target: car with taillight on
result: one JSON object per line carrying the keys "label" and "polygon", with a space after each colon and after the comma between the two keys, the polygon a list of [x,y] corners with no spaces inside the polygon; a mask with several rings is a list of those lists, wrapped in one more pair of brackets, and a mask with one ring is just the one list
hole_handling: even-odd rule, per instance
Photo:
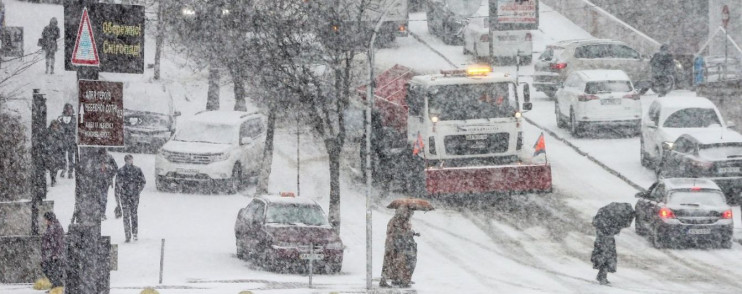
{"label": "car with taillight on", "polygon": [[644,236],[648,236],[654,247],[659,248],[674,247],[686,243],[701,245],[712,243],[723,248],[731,248],[733,228],[732,210],[725,200],[722,190],[712,181],[708,179],[676,178],[665,178],[657,181],[647,191],[636,193],[637,202],[635,208],[636,213],[635,226],[636,234]]}
{"label": "car with taillight on", "polygon": [[155,151],[165,144],[171,137],[174,133],[176,129],[176,118],[182,114],[174,108],[172,96],[163,85],[150,83],[126,83],[123,91],[125,100],[124,109],[124,141],[127,147]]}
{"label": "car with taillight on", "polygon": [[225,190],[229,193],[235,193],[242,187],[246,178],[257,174],[262,159],[265,137],[265,118],[262,114],[237,111],[204,111],[182,121],[173,138],[160,148],[156,157],[155,168],[157,190],[166,191],[176,186],[194,184],[213,190]]}
{"label": "car with taillight on", "polygon": [[627,74],[620,70],[583,70],[572,72],[556,93],[555,114],[558,128],[569,127],[573,136],[578,137],[584,135],[584,129],[591,125],[607,125],[615,127],[629,127],[632,134],[639,134],[642,111],[640,97]]}
{"label": "car with taillight on", "polygon": [[651,83],[649,59],[641,55],[638,51],[624,43],[619,41],[604,39],[583,39],[579,40],[567,40],[548,45],[534,64],[533,86],[537,91],[544,92],[549,98],[555,98],[559,83],[564,82],[572,72],[583,70],[598,69],[610,69],[623,70],[630,78],[634,86],[641,94],[651,87]]}
{"label": "car with taillight on", "polygon": [[721,114],[715,105],[708,99],[701,97],[673,96],[667,96],[653,100],[642,120],[640,140],[640,156],[642,165],[654,169],[659,165],[663,156],[663,144],[672,144],[682,134],[710,133],[719,135],[730,125],[723,122]]}
{"label": "car with taillight on", "polygon": [[283,192],[278,195],[264,195],[256,197],[244,208],[240,209],[235,224],[236,254],[238,258],[251,260],[263,268],[274,271],[293,270],[303,271],[307,269],[309,261],[308,257],[314,257],[313,268],[328,273],[338,273],[342,268],[344,245],[338,234],[329,224],[326,216],[320,205],[315,201],[304,196],[297,196],[289,192]]}
{"label": "car with taillight on", "polygon": [[532,56],[533,44],[531,31],[527,30],[514,30],[492,31],[492,40],[490,40],[489,16],[476,16],[469,19],[463,31],[464,43],[463,50],[464,54],[471,54],[477,59],[490,58],[490,42],[493,42],[492,47],[492,56],[496,61],[503,60],[513,61],[505,63],[513,63],[517,61],[520,65],[530,64],[532,60]]}
{"label": "car with taillight on", "polygon": [[724,192],[729,203],[739,203],[739,196],[742,191],[742,135],[730,129],[722,129],[717,132],[707,132],[681,135],[673,144],[666,144],[663,159],[658,172],[659,176],[672,177],[706,178],[715,182]]}

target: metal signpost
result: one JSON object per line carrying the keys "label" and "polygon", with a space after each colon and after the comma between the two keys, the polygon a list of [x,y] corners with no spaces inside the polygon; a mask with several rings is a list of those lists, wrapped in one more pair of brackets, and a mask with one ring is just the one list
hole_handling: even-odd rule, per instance
{"label": "metal signpost", "polygon": [[314,244],[309,244],[309,253],[301,253],[299,257],[303,260],[308,260],[309,264],[309,288],[312,288],[313,264],[313,260],[321,260],[325,257],[324,256],[323,254],[315,254],[314,251]]}
{"label": "metal signpost", "polygon": [[109,82],[101,81],[79,80],[79,93],[78,130],[78,146],[96,146],[117,147],[124,146],[123,83],[119,82]]}

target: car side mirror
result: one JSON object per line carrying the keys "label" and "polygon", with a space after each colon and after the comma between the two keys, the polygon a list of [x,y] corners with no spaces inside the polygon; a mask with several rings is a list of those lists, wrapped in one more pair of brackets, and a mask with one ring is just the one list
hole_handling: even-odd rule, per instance
{"label": "car side mirror", "polygon": [[183,114],[179,111],[175,111],[173,114],[173,116],[178,117],[176,116],[180,116]]}
{"label": "car side mirror", "polygon": [[525,103],[529,103],[530,101],[530,87],[528,83],[523,83],[523,92],[524,110],[525,108]]}
{"label": "car side mirror", "polygon": [[253,142],[252,138],[248,137],[242,137],[240,140],[240,144],[242,145],[246,145],[251,143]]}
{"label": "car side mirror", "polygon": [[525,102],[523,105],[523,110],[528,111],[532,110],[532,106],[533,106],[531,102]]}

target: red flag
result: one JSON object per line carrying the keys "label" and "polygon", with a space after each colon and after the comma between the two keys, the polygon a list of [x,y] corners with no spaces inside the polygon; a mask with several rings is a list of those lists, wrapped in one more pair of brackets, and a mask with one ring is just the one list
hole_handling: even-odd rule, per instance
{"label": "red flag", "polygon": [[538,155],[543,153],[544,154],[546,153],[545,146],[544,136],[543,133],[541,133],[534,146],[534,157]]}
{"label": "red flag", "polygon": [[422,137],[420,133],[418,131],[418,136],[413,146],[413,155],[417,155],[424,147],[424,142]]}

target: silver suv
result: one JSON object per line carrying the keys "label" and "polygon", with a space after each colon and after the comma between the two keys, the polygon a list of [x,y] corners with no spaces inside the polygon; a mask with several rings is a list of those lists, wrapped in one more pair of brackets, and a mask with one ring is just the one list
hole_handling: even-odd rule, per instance
{"label": "silver suv", "polygon": [[544,92],[549,98],[554,98],[559,85],[563,82],[570,73],[580,70],[601,69],[615,69],[622,70],[627,73],[635,87],[640,93],[644,93],[651,86],[651,69],[649,63],[649,59],[643,56],[637,51],[621,41],[602,39],[584,39],[582,40],[570,40],[562,41],[549,45],[534,64],[535,71],[533,81],[533,85],[537,91]]}

